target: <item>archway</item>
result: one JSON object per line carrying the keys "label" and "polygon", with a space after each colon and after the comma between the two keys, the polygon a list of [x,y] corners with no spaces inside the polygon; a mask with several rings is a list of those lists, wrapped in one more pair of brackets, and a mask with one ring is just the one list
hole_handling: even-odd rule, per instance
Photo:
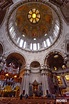
{"label": "archway", "polygon": [[[3,93],[4,91],[3,96],[9,96],[7,97],[12,96],[20,96],[16,94],[18,93],[19,95],[20,90],[19,92],[20,89],[15,90],[16,86],[17,86],[21,87],[20,86],[21,81],[20,74],[21,69],[25,67],[26,62],[24,57],[18,53],[10,53],[12,54],[8,55],[3,66],[0,77],[1,81],[1,83],[3,83],[2,87],[1,85],[2,91]],[[7,87],[12,89],[8,91],[7,89],[3,89],[4,85],[6,87],[7,85]],[[13,85],[13,89],[12,87]]]}
{"label": "archway", "polygon": [[40,67],[40,63],[37,61],[33,61],[30,65],[30,67],[35,68],[36,68]]}
{"label": "archway", "polygon": [[56,52],[52,52],[49,54],[48,55],[45,60],[45,64],[48,65],[49,68],[55,70],[56,71],[57,70],[66,68],[66,65],[63,57],[61,53],[54,51]]}
{"label": "archway", "polygon": [[26,62],[24,57],[20,54],[18,53],[12,53],[9,55],[8,56],[6,59],[7,66],[8,65],[12,62],[16,64],[16,68],[19,64],[19,67],[20,69],[24,67],[25,67]]}
{"label": "archway", "polygon": [[[29,93],[31,97],[32,94],[34,98],[35,96],[41,96],[42,95],[42,85],[41,85],[41,80],[40,77],[42,76],[40,75],[40,63],[38,61],[33,61],[33,62],[31,62],[30,67],[31,68],[31,74],[30,74],[30,77],[31,79],[30,79],[30,82],[31,82],[29,86]],[[31,92],[30,92],[30,89],[31,89]],[[31,93],[31,94],[30,93]]]}
{"label": "archway", "polygon": [[[53,91],[54,93],[59,94],[60,93],[60,90],[59,89],[61,89],[61,88],[64,89],[65,85],[63,85],[64,82],[62,82],[64,79],[62,76],[63,73],[63,74],[66,68],[66,64],[62,55],[60,52],[55,51],[48,54],[48,56],[46,57],[46,59],[45,59],[45,64],[47,65],[51,73],[51,75],[48,76],[48,79],[49,79],[49,85],[51,90]],[[54,91],[52,90],[52,87],[51,86],[53,86]],[[52,85],[52,84],[54,84]],[[55,92],[54,92],[55,91]]]}

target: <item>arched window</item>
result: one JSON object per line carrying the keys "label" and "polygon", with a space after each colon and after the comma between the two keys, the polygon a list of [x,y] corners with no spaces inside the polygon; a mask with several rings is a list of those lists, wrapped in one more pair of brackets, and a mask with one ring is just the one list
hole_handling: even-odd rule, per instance
{"label": "arched window", "polygon": [[19,46],[20,45],[21,48],[23,45],[23,40],[21,38],[20,42]]}
{"label": "arched window", "polygon": [[32,42],[30,45],[30,49],[32,50]]}
{"label": "arched window", "polygon": [[33,43],[33,50],[37,50],[37,44],[35,43]]}

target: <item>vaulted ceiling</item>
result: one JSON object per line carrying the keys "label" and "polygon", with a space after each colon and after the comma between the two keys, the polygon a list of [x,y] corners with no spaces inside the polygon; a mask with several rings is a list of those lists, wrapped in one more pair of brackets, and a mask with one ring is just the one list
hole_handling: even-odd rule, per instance
{"label": "vaulted ceiling", "polygon": [[[63,15],[66,22],[69,23],[69,0],[49,0],[50,2],[59,7],[61,11],[63,16]],[[12,0],[0,0],[0,26],[2,24],[6,11],[9,6],[13,4],[13,1]],[[32,0],[28,0],[28,1],[32,1]],[[35,1],[39,1],[39,0],[35,0]],[[34,0],[33,0],[34,1]]]}
{"label": "vaulted ceiling", "polygon": [[51,68],[55,70],[60,69],[64,69],[66,67],[66,63],[64,62],[64,58],[62,56],[59,52],[51,52],[48,56],[47,61],[47,65]]}

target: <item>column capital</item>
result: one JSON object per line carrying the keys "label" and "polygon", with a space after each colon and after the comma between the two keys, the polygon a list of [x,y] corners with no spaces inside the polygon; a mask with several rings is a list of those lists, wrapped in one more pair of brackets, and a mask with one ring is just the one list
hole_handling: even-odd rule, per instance
{"label": "column capital", "polygon": [[25,69],[25,71],[24,75],[29,75],[30,73],[31,72],[27,69]]}
{"label": "column capital", "polygon": [[28,64],[24,67],[29,70],[30,69],[30,65]]}
{"label": "column capital", "polygon": [[45,74],[45,70],[42,70],[41,73],[42,75]]}

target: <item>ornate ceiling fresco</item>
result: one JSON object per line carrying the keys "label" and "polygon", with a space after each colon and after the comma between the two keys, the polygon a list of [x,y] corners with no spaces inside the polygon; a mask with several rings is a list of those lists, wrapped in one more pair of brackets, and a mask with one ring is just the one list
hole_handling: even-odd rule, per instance
{"label": "ornate ceiling fresco", "polygon": [[[56,5],[60,7],[58,8],[60,8],[63,15],[66,21],[69,23],[69,11],[68,13],[69,7],[69,0],[49,0],[50,2],[55,4]],[[6,12],[6,10],[9,6],[13,4],[13,1],[11,0],[0,0],[0,25],[2,23]],[[32,0],[34,1],[31,0],[31,1],[31,2],[35,1],[37,0]],[[30,0],[28,0],[29,2]]]}
{"label": "ornate ceiling fresco", "polygon": [[57,10],[53,7],[52,6],[50,3],[44,2],[39,1],[41,2],[36,1],[38,2],[22,2],[14,7],[10,12],[7,22],[7,28],[9,36],[13,43],[20,48],[28,51],[40,51],[46,49],[50,47],[55,43],[58,38],[61,31],[60,26],[61,28],[61,22],[58,12],[57,14]]}
{"label": "ornate ceiling fresco", "polygon": [[46,5],[44,5],[41,3],[34,3],[30,4],[32,3],[29,3],[25,4],[19,7],[16,12],[16,24],[18,25],[16,25],[18,29],[22,36],[24,34],[29,38],[33,38],[31,39],[35,38],[39,38],[43,37],[43,35],[48,33],[52,25],[52,19],[53,21],[52,13],[51,9]]}

